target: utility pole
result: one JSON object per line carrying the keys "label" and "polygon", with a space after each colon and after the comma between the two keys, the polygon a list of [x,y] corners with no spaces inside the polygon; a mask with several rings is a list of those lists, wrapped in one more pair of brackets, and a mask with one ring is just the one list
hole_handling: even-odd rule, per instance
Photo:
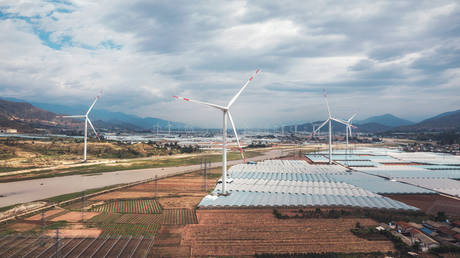
{"label": "utility pole", "polygon": [[56,252],[55,257],[58,258],[59,256],[59,228],[57,228],[56,231]]}
{"label": "utility pole", "polygon": [[82,212],[82,222],[85,222],[85,205],[86,207],[85,200],[85,192],[83,192],[82,201],[81,214]]}
{"label": "utility pole", "polygon": [[154,197],[157,198],[158,194],[158,182],[157,184],[158,180],[158,176],[156,175],[155,174],[154,189]]}

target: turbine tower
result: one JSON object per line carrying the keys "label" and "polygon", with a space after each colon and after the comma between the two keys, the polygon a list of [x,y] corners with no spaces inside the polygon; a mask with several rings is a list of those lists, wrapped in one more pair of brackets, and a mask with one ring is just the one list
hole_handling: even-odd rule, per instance
{"label": "turbine tower", "polygon": [[323,96],[324,96],[327,107],[328,115],[328,119],[325,121],[314,131],[315,133],[321,129],[327,123],[328,123],[329,131],[328,144],[329,160],[329,164],[332,164],[332,121],[335,121],[342,124],[347,125],[347,123],[341,120],[334,118],[331,114],[327,98],[326,92],[323,88]]}
{"label": "turbine tower", "polygon": [[222,194],[227,194],[226,190],[227,164],[227,116],[231,123],[243,161],[246,162],[244,156],[243,151],[238,138],[237,131],[234,124],[231,114],[229,110],[236,100],[247,86],[252,80],[259,72],[261,70],[257,69],[255,73],[246,82],[237,93],[229,102],[227,106],[223,106],[205,102],[194,100],[187,98],[176,96],[172,96],[177,99],[181,99],[185,101],[193,102],[215,108],[222,111],[223,115],[222,134],[223,134],[222,139],[223,142],[222,147]]}
{"label": "turbine tower", "polygon": [[346,122],[346,129],[345,127],[346,133],[346,157],[348,157],[349,141],[349,137],[351,137],[351,129],[352,127],[357,128],[351,124],[353,119],[357,114],[358,113],[354,113]]}
{"label": "turbine tower", "polygon": [[102,90],[96,97],[92,104],[89,108],[85,115],[81,115],[63,116],[60,117],[64,118],[85,118],[84,137],[84,153],[83,162],[86,162],[87,160],[87,138],[88,132],[87,134],[88,122],[91,127],[96,137],[100,140],[98,135],[91,121],[88,116],[91,111],[99,98],[102,94]]}

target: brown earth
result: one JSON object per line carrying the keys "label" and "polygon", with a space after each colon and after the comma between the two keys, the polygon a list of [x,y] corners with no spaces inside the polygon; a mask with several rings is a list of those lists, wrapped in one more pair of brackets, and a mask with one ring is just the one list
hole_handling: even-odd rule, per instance
{"label": "brown earth", "polygon": [[102,201],[116,199],[129,199],[146,198],[150,198],[154,197],[154,193],[152,192],[142,192],[128,191],[130,192],[124,191],[113,191],[115,192],[111,192],[104,194],[100,195],[90,198],[91,201]]}
{"label": "brown earth", "polygon": [[431,215],[435,215],[439,212],[445,212],[446,215],[457,217],[460,217],[460,200],[455,199],[445,196],[437,194],[417,194],[413,195],[409,194],[403,194],[399,195],[385,195],[385,196],[395,200],[400,201],[409,205],[419,208],[425,212]]}
{"label": "brown earth", "polygon": [[364,226],[378,225],[374,220],[362,218],[332,219],[289,219],[281,220],[274,217],[271,209],[232,209],[227,210],[197,210],[199,224],[192,224],[185,226],[181,246],[190,246],[192,256],[251,256],[257,253],[297,253],[320,252],[344,252],[348,253],[361,252],[374,252],[379,251],[383,252],[394,251],[392,241],[370,241],[356,237],[350,231],[358,222]]}
{"label": "brown earth", "polygon": [[[99,236],[101,234],[102,230],[95,228],[83,228],[81,229],[60,229],[59,232],[59,236],[62,237],[68,238],[79,237],[88,237],[95,238]],[[46,232],[46,235],[53,237],[56,235],[56,230],[50,230]]]}
{"label": "brown earth", "polygon": [[24,232],[34,230],[39,229],[40,226],[38,224],[25,222],[17,222],[19,223],[15,223],[7,227],[9,228],[9,229],[20,232]]}
{"label": "brown earth", "polygon": [[[45,212],[44,215],[45,219],[47,219],[52,216],[64,211],[66,210],[58,207],[56,208],[54,208]],[[41,221],[42,217],[42,214],[40,213],[37,214],[32,216],[25,219],[27,221]]]}
{"label": "brown earth", "polygon": [[[51,221],[62,221],[73,222],[77,222],[81,221],[82,217],[82,213],[80,212],[75,211],[71,211],[63,215],[51,219]],[[86,220],[90,219],[95,216],[99,215],[101,213],[95,212],[86,212],[85,211],[84,216]]]}

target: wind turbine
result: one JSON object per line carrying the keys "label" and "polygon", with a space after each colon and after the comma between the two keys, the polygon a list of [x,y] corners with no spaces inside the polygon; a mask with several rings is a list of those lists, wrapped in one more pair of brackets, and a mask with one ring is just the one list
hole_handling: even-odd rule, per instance
{"label": "wind turbine", "polygon": [[223,115],[223,119],[222,130],[223,135],[222,142],[223,140],[222,149],[222,194],[227,194],[226,189],[227,164],[227,150],[226,146],[227,142],[227,115],[231,123],[240,152],[244,162],[246,162],[244,156],[243,151],[240,144],[237,133],[231,114],[229,110],[236,100],[247,86],[252,80],[259,72],[261,70],[257,69],[256,71],[247,81],[237,93],[229,102],[227,106],[223,106],[205,102],[194,100],[187,98],[176,96],[172,96],[177,99],[181,99],[185,101],[193,102],[215,108],[222,111]]}
{"label": "wind turbine", "polygon": [[346,133],[346,156],[348,155],[349,141],[349,137],[353,136],[352,135],[351,127],[356,128],[356,127],[352,125],[352,122],[353,118],[358,114],[356,113],[355,113],[347,120],[345,124],[346,124],[346,129],[345,127]]}
{"label": "wind turbine", "polygon": [[96,96],[96,97],[92,104],[88,110],[85,115],[81,115],[63,116],[60,117],[64,118],[85,118],[84,138],[84,155],[83,162],[86,162],[87,160],[87,138],[88,132],[87,134],[88,122],[89,124],[93,130],[93,131],[98,139],[99,140],[100,140],[98,135],[93,125],[88,116],[91,111],[99,98],[101,97],[102,91]]}
{"label": "wind turbine", "polygon": [[318,131],[325,125],[328,123],[329,131],[328,145],[329,157],[329,164],[332,164],[332,121],[335,121],[342,124],[347,125],[346,122],[343,121],[332,117],[329,106],[327,98],[326,92],[323,88],[323,96],[324,96],[327,107],[328,115],[328,119],[321,124],[314,132],[316,133]]}

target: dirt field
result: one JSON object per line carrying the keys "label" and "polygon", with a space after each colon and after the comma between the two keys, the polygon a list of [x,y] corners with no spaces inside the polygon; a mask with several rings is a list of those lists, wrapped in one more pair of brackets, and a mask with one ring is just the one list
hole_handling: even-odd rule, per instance
{"label": "dirt field", "polygon": [[[56,208],[46,211],[44,214],[45,219],[48,219],[56,215],[65,211],[65,209],[59,208],[60,207]],[[42,214],[40,213],[35,215],[34,215],[25,219],[27,221],[41,221],[42,217]]]}
{"label": "dirt field", "polygon": [[15,223],[9,226],[8,228],[11,230],[13,230],[19,232],[24,232],[38,229],[39,227],[39,225],[34,223],[26,222],[18,222],[20,223]]}
{"label": "dirt field", "polygon": [[242,209],[240,210],[197,210],[198,224],[187,225],[182,236],[182,246],[190,246],[192,256],[205,256],[209,255],[222,256],[248,256],[260,253],[344,252],[350,253],[357,252],[368,252],[379,251],[383,252],[394,251],[392,241],[369,241],[354,236],[350,231],[358,222],[364,226],[370,226],[378,224],[370,219],[295,219],[281,220],[274,217],[271,209]]}
{"label": "dirt field", "polygon": [[390,198],[407,204],[419,208],[425,212],[432,215],[436,215],[439,211],[443,212],[447,215],[451,216],[460,217],[460,200],[458,200],[440,195],[434,194],[421,194],[415,195],[403,194],[401,195],[384,195]]}
{"label": "dirt field", "polygon": [[[54,222],[58,221],[77,222],[81,221],[82,219],[82,213],[80,212],[73,211],[69,212],[60,216],[59,216],[52,219],[50,220]],[[85,219],[90,219],[95,216],[99,215],[101,213],[95,212],[84,212],[84,215]]]}
{"label": "dirt field", "polygon": [[111,192],[104,194],[96,196],[90,199],[92,201],[101,201],[117,199],[125,199],[144,198],[153,198],[154,196],[154,192],[144,192],[128,191],[130,192],[124,191],[117,191],[115,192]]}

